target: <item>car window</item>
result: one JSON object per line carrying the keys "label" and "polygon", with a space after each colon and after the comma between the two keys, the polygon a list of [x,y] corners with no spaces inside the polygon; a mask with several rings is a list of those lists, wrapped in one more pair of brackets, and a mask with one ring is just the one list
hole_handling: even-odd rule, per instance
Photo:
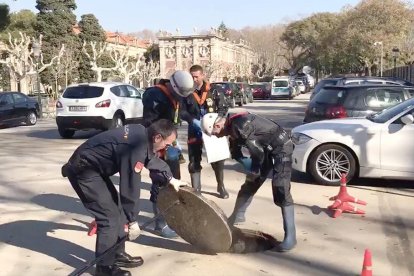
{"label": "car window", "polygon": [[410,95],[410,97],[414,97],[414,89],[407,89]]}
{"label": "car window", "polygon": [[139,98],[139,99],[141,98],[141,94],[138,90],[131,86],[127,85],[126,88],[129,92],[129,96],[133,98]]}
{"label": "car window", "polygon": [[119,93],[119,97],[130,97],[130,92],[125,85],[121,85],[116,87],[119,87],[120,92]]}
{"label": "car window", "polygon": [[11,94],[5,94],[7,95],[3,95],[0,99],[0,105],[10,105],[14,104],[14,102]]}
{"label": "car window", "polygon": [[288,81],[284,80],[276,80],[272,82],[273,87],[287,87],[288,85]]}
{"label": "car window", "polygon": [[20,103],[24,103],[28,100],[27,99],[24,95],[17,93],[13,93],[14,102],[17,104]]}
{"label": "car window", "polygon": [[220,92],[221,92],[225,91],[227,87],[226,88],[226,84],[222,83],[215,83],[210,86],[214,89],[216,89]]}
{"label": "car window", "polygon": [[370,118],[375,122],[380,123],[384,123],[396,116],[400,113],[411,110],[414,108],[414,98],[412,98],[397,105],[384,110],[381,112],[377,113],[372,117]]}
{"label": "car window", "polygon": [[367,90],[365,98],[365,102],[368,107],[389,107],[395,105],[404,101],[404,93],[402,89],[382,88],[371,88]]}
{"label": "car window", "polygon": [[96,98],[102,96],[104,89],[103,87],[89,86],[76,86],[72,87],[68,87],[63,94],[63,98],[77,99]]}
{"label": "car window", "polygon": [[332,89],[322,88],[318,94],[312,99],[312,102],[315,102],[320,104],[324,104],[333,105],[343,103],[346,93],[346,91],[341,89]]}

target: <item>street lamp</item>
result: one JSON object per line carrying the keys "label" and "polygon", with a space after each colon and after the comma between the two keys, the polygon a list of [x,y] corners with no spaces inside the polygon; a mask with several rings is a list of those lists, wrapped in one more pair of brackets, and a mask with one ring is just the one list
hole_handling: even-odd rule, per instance
{"label": "street lamp", "polygon": [[394,77],[396,77],[396,64],[397,58],[399,54],[399,49],[396,47],[395,46],[392,50],[394,61],[394,71],[393,69],[394,73]]}
{"label": "street lamp", "polygon": [[36,64],[36,68],[37,84],[36,86],[38,98],[39,108],[39,118],[41,118],[43,117],[42,106],[42,102],[40,92],[40,81],[38,67],[39,60],[41,53],[41,47],[39,43],[35,42],[33,42],[32,45],[33,55],[35,58]]}
{"label": "street lamp", "polygon": [[379,46],[381,46],[381,50],[380,65],[380,77],[384,76],[383,75],[383,42],[381,41],[377,41],[379,42],[375,42],[374,45],[375,46],[381,45]]}

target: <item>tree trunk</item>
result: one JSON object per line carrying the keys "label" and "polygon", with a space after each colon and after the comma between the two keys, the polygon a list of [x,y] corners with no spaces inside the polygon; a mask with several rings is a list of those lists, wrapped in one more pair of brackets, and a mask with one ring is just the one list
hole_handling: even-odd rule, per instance
{"label": "tree trunk", "polygon": [[96,72],[97,82],[101,82],[102,80],[102,71],[101,70],[97,70]]}

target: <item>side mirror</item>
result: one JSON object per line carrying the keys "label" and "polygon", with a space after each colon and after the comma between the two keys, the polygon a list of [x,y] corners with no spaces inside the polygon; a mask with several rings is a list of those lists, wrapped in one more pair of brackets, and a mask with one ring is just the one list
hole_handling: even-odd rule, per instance
{"label": "side mirror", "polygon": [[406,125],[408,125],[413,124],[414,120],[414,119],[413,115],[409,114],[406,115],[402,117],[401,118],[402,123]]}

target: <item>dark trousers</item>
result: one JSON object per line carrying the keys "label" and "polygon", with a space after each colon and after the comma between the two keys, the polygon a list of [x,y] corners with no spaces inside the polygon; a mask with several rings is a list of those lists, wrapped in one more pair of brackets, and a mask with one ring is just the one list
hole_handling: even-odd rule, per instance
{"label": "dark trousers", "polygon": [[[152,184],[150,192],[150,201],[154,203],[158,202],[157,201],[158,194],[161,187],[163,187],[167,185],[167,183],[163,182],[161,182],[152,177],[150,172],[150,177],[152,181]],[[177,179],[181,179],[180,168],[180,164],[178,159],[176,160],[167,160],[163,159],[168,165],[172,173],[173,177]]]}
{"label": "dark trousers", "polygon": [[290,191],[291,187],[292,156],[293,146],[290,140],[288,143],[268,154],[261,168],[260,176],[256,177],[249,175],[246,178],[246,182],[242,185],[238,195],[238,201],[240,201],[240,207],[243,203],[247,202],[250,197],[253,196],[266,180],[270,171],[273,171],[272,182],[273,199],[275,204],[280,207],[292,205],[293,201]]}
{"label": "dark trousers", "polygon": [[[188,153],[189,163],[188,167],[189,173],[196,173],[201,171],[202,169],[201,163],[202,159],[202,152],[203,146],[202,142],[196,142],[194,143],[189,143],[188,146]],[[223,160],[211,163],[212,169],[216,172],[222,172],[224,169],[224,160]],[[224,183],[218,183],[220,185]]]}
{"label": "dark trousers", "polygon": [[[118,192],[109,177],[103,176],[97,172],[90,169],[75,173],[72,169],[68,169],[68,179],[85,207],[95,218],[97,225],[97,234],[95,254],[97,257],[114,245],[126,235],[124,226],[127,222],[124,212],[120,206]],[[125,245],[124,243],[118,247],[116,251],[110,254],[99,263],[99,265],[113,265],[116,253],[125,251]]]}

